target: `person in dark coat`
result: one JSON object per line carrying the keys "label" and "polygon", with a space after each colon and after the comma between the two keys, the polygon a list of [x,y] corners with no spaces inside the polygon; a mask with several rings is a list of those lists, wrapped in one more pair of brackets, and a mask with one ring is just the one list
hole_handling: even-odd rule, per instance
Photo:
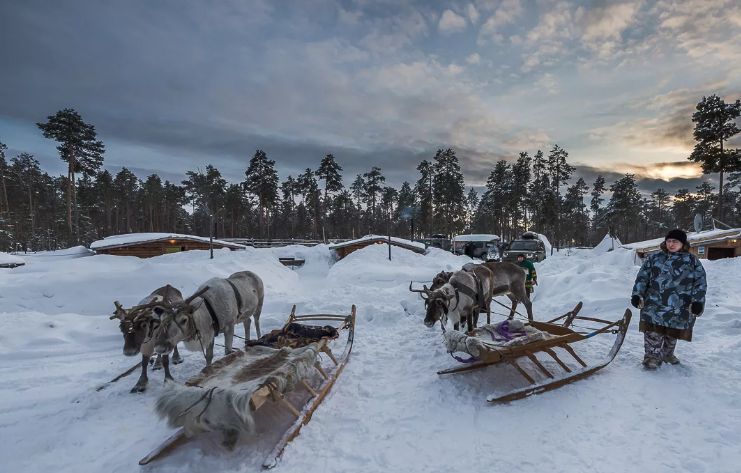
{"label": "person in dark coat", "polygon": [[537,273],[533,263],[529,260],[522,254],[517,254],[517,264],[527,273],[525,285],[528,296],[533,293],[534,289],[534,285],[537,285]]}
{"label": "person in dark coat", "polygon": [[703,313],[707,286],[705,270],[697,257],[690,253],[686,233],[678,228],[669,232],[660,246],[661,251],[647,256],[637,275],[632,293],[631,304],[640,310],[640,319],[639,330],[644,333],[644,367],[653,370],[660,366],[662,362],[677,364],[679,360],[674,353],[677,340],[691,341],[695,320]]}

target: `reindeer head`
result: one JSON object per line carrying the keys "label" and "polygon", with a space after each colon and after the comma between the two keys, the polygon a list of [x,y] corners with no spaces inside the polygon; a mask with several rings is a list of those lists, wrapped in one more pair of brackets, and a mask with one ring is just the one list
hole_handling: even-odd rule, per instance
{"label": "reindeer head", "polygon": [[142,344],[148,339],[153,337],[159,326],[159,317],[161,313],[152,303],[136,306],[128,310],[122,307],[118,301],[114,301],[116,309],[110,319],[119,319],[119,327],[124,338],[123,354],[127,356],[134,356],[140,352]]}
{"label": "reindeer head", "polygon": [[194,304],[193,301],[209,290],[208,286],[201,289],[185,300],[171,305],[165,305],[156,307],[154,311],[161,310],[160,325],[156,335],[154,349],[159,354],[166,354],[173,350],[179,341],[190,339],[196,335],[196,328],[194,320],[194,313],[204,301],[200,300]]}
{"label": "reindeer head", "polygon": [[430,288],[431,291],[434,291],[440,288],[445,284],[448,283],[453,273],[451,272],[442,271],[436,275],[433,279],[432,284]]}
{"label": "reindeer head", "polygon": [[455,296],[454,292],[450,291],[446,291],[446,284],[442,287],[433,291],[424,286],[425,295],[421,296],[425,299],[426,313],[424,324],[428,327],[432,327],[439,319],[443,325],[447,318],[448,313],[450,310],[450,302]]}

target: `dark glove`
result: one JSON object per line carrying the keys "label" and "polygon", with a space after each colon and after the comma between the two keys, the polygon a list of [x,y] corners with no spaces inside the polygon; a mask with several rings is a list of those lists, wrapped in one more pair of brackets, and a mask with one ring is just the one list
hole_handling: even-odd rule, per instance
{"label": "dark glove", "polygon": [[692,302],[690,306],[690,310],[693,315],[698,316],[703,312],[704,308],[704,304],[700,302]]}
{"label": "dark glove", "polygon": [[635,307],[636,308],[640,308],[643,306],[643,302],[641,297],[637,295],[633,295],[631,298],[631,305]]}

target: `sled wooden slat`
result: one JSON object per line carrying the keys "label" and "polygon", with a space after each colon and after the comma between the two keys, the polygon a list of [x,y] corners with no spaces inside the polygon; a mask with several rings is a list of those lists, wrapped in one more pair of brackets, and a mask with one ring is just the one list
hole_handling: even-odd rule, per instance
{"label": "sled wooden slat", "polygon": [[560,345],[563,349],[567,351],[578,363],[582,365],[582,367],[587,367],[587,365],[576,353],[569,345],[563,344],[565,345]]}
{"label": "sled wooden slat", "polygon": [[553,374],[548,371],[541,363],[533,353],[526,353],[526,355],[537,368],[545,375],[549,378],[553,379],[554,378]]}
{"label": "sled wooden slat", "polygon": [[516,368],[517,371],[531,384],[535,384],[535,380],[517,363],[516,359],[511,359],[510,361],[509,359],[509,364]]}
{"label": "sled wooden slat", "polygon": [[[512,365],[525,380],[532,385],[500,396],[489,396],[488,402],[505,402],[554,389],[590,375],[607,365],[613,360],[623,343],[632,315],[631,310],[626,310],[622,318],[616,321],[609,321],[593,317],[577,316],[583,305],[580,301],[572,311],[549,322],[529,321],[529,325],[552,336],[548,338],[525,344],[506,347],[499,346],[486,342],[482,342],[483,348],[479,352],[474,363],[438,371],[439,375],[468,372],[503,362]],[[591,367],[576,353],[571,344],[608,332],[617,333],[616,339],[606,361],[595,366]],[[542,364],[536,355],[540,351],[550,356],[565,373],[565,377],[558,377]],[[589,333],[579,333],[569,327],[574,320],[585,320],[605,325]],[[517,361],[518,358],[528,358],[547,379],[538,383]],[[557,347],[562,348],[583,368],[576,371],[565,363],[553,349]],[[552,323],[564,319],[562,324]]]}
{"label": "sled wooden slat", "polygon": [[554,350],[553,350],[549,348],[545,348],[543,351],[553,358],[561,367],[563,369],[567,372],[569,373],[572,371],[557,355]]}

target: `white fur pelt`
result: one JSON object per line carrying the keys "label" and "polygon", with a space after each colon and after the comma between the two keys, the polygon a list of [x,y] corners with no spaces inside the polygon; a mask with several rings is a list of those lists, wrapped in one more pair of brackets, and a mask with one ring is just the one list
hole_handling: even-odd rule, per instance
{"label": "white fur pelt", "polygon": [[[551,334],[537,329],[518,320],[508,320],[496,324],[486,325],[475,329],[470,336],[458,331],[445,331],[444,336],[444,342],[448,353],[463,352],[476,357],[480,356],[483,351],[487,351],[489,347],[504,348],[522,345],[549,338]],[[518,336],[508,337],[501,334],[499,329],[506,327],[505,333],[513,333]]]}
{"label": "white fur pelt", "polygon": [[302,380],[312,376],[318,353],[316,344],[311,344],[305,347],[294,349],[287,348],[275,349],[264,347],[252,347],[247,354],[220,368],[196,386],[172,385],[163,390],[156,403],[155,409],[160,417],[167,420],[171,427],[183,427],[188,436],[207,431],[219,431],[223,433],[225,445],[232,447],[240,435],[254,432],[254,421],[249,402],[254,392],[268,384],[272,385],[279,392],[284,394],[290,391]]}

